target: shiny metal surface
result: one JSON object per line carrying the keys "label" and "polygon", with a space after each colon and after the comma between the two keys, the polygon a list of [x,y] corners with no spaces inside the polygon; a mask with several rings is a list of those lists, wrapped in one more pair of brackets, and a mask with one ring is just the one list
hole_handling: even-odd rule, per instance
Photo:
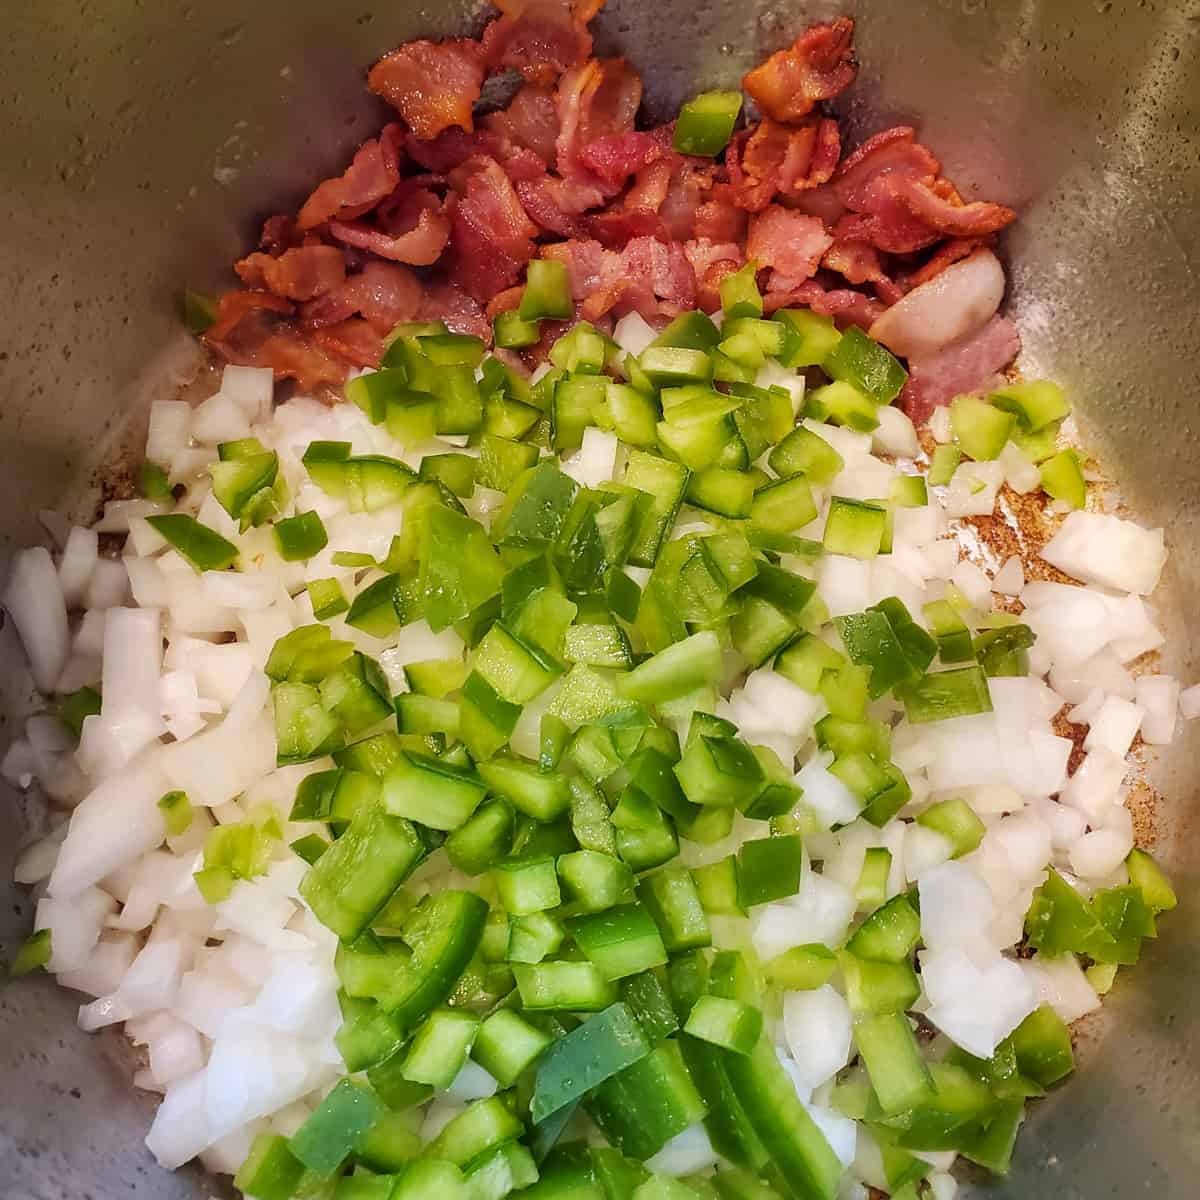
{"label": "shiny metal surface", "polygon": [[[171,372],[189,352],[172,319],[172,298],[182,284],[216,287],[263,214],[294,203],[378,122],[380,114],[361,86],[364,67],[380,52],[415,34],[473,28],[481,19],[470,4],[280,1],[44,0],[9,7],[0,62],[0,530],[5,548],[38,538],[37,509],[86,507],[92,468],[118,447],[148,396],[171,394]],[[1168,668],[1200,678],[1200,653],[1185,640],[1192,599],[1200,589],[1200,479],[1195,358],[1200,332],[1200,0],[909,0],[853,4],[612,0],[598,22],[600,50],[622,49],[646,75],[650,101],[665,112],[696,87],[728,82],[806,21],[848,9],[858,15],[863,73],[847,103],[854,127],[865,132],[897,118],[913,120],[967,190],[1019,205],[1023,219],[1007,242],[1026,369],[1058,376],[1077,399],[1084,433],[1139,514],[1168,528],[1173,554],[1162,607],[1177,650]],[[1136,972],[1123,973],[1104,1018],[1086,1031],[1079,1077],[1034,1110],[1009,1179],[968,1193],[1000,1198],[1194,1197],[1200,1184],[1200,1005],[1200,843],[1196,841],[1198,735],[1193,731],[1158,769],[1160,846],[1183,900]],[[115,1039],[86,1038],[73,1027],[74,999],[41,980],[0,992],[0,1195],[9,1200],[205,1197],[210,1187],[198,1174],[172,1177],[154,1168],[141,1144],[148,1104],[127,1087],[127,1058]],[[34,818],[0,796],[0,938],[10,945],[29,926],[29,905],[6,883],[14,850]],[[17,674],[2,672],[0,703],[9,720],[28,697]]]}

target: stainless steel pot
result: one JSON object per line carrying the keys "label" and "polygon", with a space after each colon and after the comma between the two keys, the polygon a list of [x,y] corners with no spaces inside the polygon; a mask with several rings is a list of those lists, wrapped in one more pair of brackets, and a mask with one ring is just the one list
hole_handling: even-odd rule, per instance
{"label": "stainless steel pot", "polygon": [[[294,206],[315,179],[330,173],[382,117],[362,86],[363,68],[381,52],[412,36],[477,28],[483,17],[464,0],[439,5],[195,0],[47,0],[8,7],[0,53],[0,304],[0,532],[6,550],[39,538],[38,509],[87,509],[94,469],[133,437],[147,398],[173,392],[172,371],[190,351],[173,318],[173,297],[183,284],[216,289],[263,214]],[[1189,603],[1200,590],[1200,453],[1195,415],[1200,306],[1200,0],[940,0],[840,3],[611,0],[598,22],[600,50],[625,52],[646,76],[650,101],[664,113],[697,87],[727,83],[805,22],[847,9],[858,16],[862,74],[848,101],[854,127],[865,132],[898,118],[916,121],[955,179],[1023,211],[1007,244],[1026,369],[1062,379],[1077,401],[1085,434],[1141,517],[1166,526],[1172,550],[1163,616],[1174,640],[1167,668],[1200,678],[1200,653],[1187,642]],[[1200,939],[1200,848],[1194,838],[1200,734],[1192,732],[1156,770],[1159,844],[1183,900],[1136,971],[1123,973],[1104,1015],[1086,1030],[1079,1076],[1034,1110],[1010,1178],[977,1193],[999,1197],[1194,1197],[1200,1190]],[[213,1189],[199,1173],[170,1176],[154,1167],[142,1144],[150,1104],[128,1086],[128,1056],[118,1039],[85,1037],[74,1028],[75,999],[43,979],[0,991],[0,1196],[13,1200],[203,1197]],[[8,882],[13,853],[37,815],[0,796],[0,938],[11,944],[29,929],[29,905]],[[30,699],[6,630],[2,709],[10,721]]]}

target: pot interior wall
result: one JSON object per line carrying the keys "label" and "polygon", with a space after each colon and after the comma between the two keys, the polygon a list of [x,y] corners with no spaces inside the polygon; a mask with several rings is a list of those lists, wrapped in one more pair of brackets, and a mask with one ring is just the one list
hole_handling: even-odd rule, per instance
{"label": "pot interior wall", "polygon": [[[478,28],[482,13],[461,0],[436,5],[218,0],[147,5],[138,0],[45,0],[10,11],[0,52],[0,264],[6,311],[0,334],[0,544],[6,549],[40,538],[37,510],[86,511],[95,500],[93,469],[133,443],[148,399],[171,394],[195,352],[173,319],[173,299],[183,285],[217,290],[264,215],[291,207],[383,118],[362,85],[363,69],[378,54],[409,37]],[[931,0],[842,4],[612,0],[597,22],[599,52],[624,52],[645,75],[651,104],[664,114],[695,89],[727,83],[806,22],[848,10],[858,17],[863,72],[847,103],[852,127],[861,134],[899,120],[915,123],[967,191],[1016,204],[1023,218],[1006,243],[1027,371],[1062,379],[1078,405],[1083,434],[1141,518],[1166,526],[1172,550],[1163,616],[1177,649],[1165,668],[1196,679],[1200,657],[1186,642],[1188,601],[1200,588],[1200,476],[1194,357],[1200,334],[1200,8],[1199,0]],[[1190,734],[1157,769],[1159,841],[1183,903],[1085,1036],[1084,1066],[1075,1082],[1035,1109],[1010,1178],[985,1190],[990,1197],[1193,1196],[1200,1167],[1200,1078],[1194,1069],[1200,1012],[1191,1000],[1200,981],[1200,850],[1189,835],[1198,809],[1195,770],[1200,737]],[[128,1056],[116,1038],[87,1038],[74,1028],[75,999],[41,980],[0,992],[0,1194],[12,1200],[208,1196],[212,1186],[197,1173],[171,1177],[154,1167],[141,1143],[150,1105],[128,1088]],[[36,819],[14,797],[0,796],[0,937],[11,944],[29,927],[29,905],[7,882],[15,849]],[[3,735],[30,700],[9,630],[3,631],[0,707]]]}

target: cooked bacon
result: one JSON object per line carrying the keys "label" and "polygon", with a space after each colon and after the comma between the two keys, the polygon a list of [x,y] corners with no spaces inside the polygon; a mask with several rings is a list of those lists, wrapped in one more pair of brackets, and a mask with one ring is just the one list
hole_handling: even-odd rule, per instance
{"label": "cooked bacon", "polygon": [[285,299],[261,290],[235,290],[223,294],[218,301],[216,319],[204,335],[207,340],[218,342],[225,341],[247,317],[264,317],[268,314],[292,314],[295,307]]}
{"label": "cooked bacon", "polygon": [[555,159],[555,143],[560,129],[553,88],[526,83],[517,91],[505,109],[490,113],[483,117],[481,122],[484,128],[498,135],[514,145],[535,153],[545,166],[549,166]]}
{"label": "cooked bacon", "polygon": [[847,282],[859,285],[867,283],[873,284],[877,294],[885,304],[894,304],[905,292],[885,271],[878,251],[867,242],[836,240],[822,258],[821,266],[841,274]]}
{"label": "cooked bacon", "polygon": [[885,306],[879,301],[851,289],[826,290],[815,280],[808,280],[794,289],[768,292],[764,297],[764,309],[769,314],[781,308],[798,306],[810,308],[819,314],[832,317],[840,327],[854,325],[867,331],[885,311]]}
{"label": "cooked bacon", "polygon": [[694,229],[697,238],[705,238],[714,242],[742,242],[746,234],[748,218],[745,211],[725,198],[717,188],[711,198],[697,205],[695,210]]}
{"label": "cooked bacon", "polygon": [[933,182],[911,178],[901,177],[889,181],[891,189],[903,206],[916,218],[941,235],[957,237],[979,237],[995,233],[1015,220],[1016,214],[1012,209],[996,203],[980,201],[965,204],[948,180],[940,179]]}
{"label": "cooked bacon", "polygon": [[430,285],[424,290],[419,307],[413,319],[422,321],[443,320],[451,331],[477,336],[490,344],[492,336],[492,329],[481,305],[455,284],[438,282]]}
{"label": "cooked bacon", "polygon": [[424,140],[412,134],[406,135],[405,146],[411,159],[435,175],[445,175],[475,155],[487,155],[498,159],[503,156],[509,140],[498,132],[486,128],[469,132],[459,127],[449,127],[432,139]]}
{"label": "cooked bacon", "polygon": [[483,57],[492,71],[517,70],[529,80],[541,83],[550,83],[568,69],[584,61],[591,54],[592,40],[587,25],[603,5],[604,0],[493,0],[503,15],[486,27],[482,39]]}
{"label": "cooked bacon", "polygon": [[670,237],[677,242],[700,236],[696,228],[697,215],[702,204],[713,195],[716,169],[711,165],[692,158],[680,157],[675,163],[667,193],[658,210]]}
{"label": "cooked bacon", "polygon": [[950,182],[940,177],[940,163],[927,149],[915,141],[912,129],[903,125],[876,134],[849,156],[839,169],[833,186],[840,200],[858,215],[842,218],[837,231],[840,238],[868,241],[881,250],[896,253],[911,253],[932,245],[945,236],[981,236],[996,232],[1015,219],[1015,213],[1004,206],[985,202],[964,203]]}
{"label": "cooked bacon", "polygon": [[555,99],[560,131],[556,140],[556,159],[558,174],[568,179],[579,176],[596,183],[602,183],[581,161],[580,153],[585,146],[599,138],[632,131],[641,98],[642,88],[640,76],[620,58],[590,60],[564,74],[558,85]]}
{"label": "cooked bacon", "polygon": [[422,300],[421,283],[411,271],[397,264],[372,261],[367,263],[359,273],[349,276],[340,287],[305,305],[302,311],[303,324],[311,328],[325,327],[343,322],[358,313],[380,333],[385,333],[401,322],[414,319]]}
{"label": "cooked bacon", "polygon": [[427,266],[437,261],[449,240],[451,221],[445,214],[438,210],[422,208],[414,227],[403,234],[391,235],[362,221],[346,223],[334,222],[330,224],[330,233],[342,243],[363,249],[390,261],[412,265]]}
{"label": "cooked bacon", "polygon": [[660,158],[645,166],[638,171],[624,198],[624,209],[657,213],[667,199],[676,167],[675,156]]}
{"label": "cooked bacon", "polygon": [[[301,231],[313,229],[332,219],[352,219],[368,211],[389,194],[399,183],[398,125],[389,125],[380,138],[369,140],[360,147],[350,165],[341,176],[321,182],[301,208],[295,224]],[[264,226],[264,240],[268,232]]]}
{"label": "cooked bacon", "polygon": [[938,247],[926,262],[918,269],[901,277],[898,282],[903,291],[907,291],[930,281],[950,266],[968,256],[986,243],[986,239],[978,238],[950,239]]}
{"label": "cooked bacon", "polygon": [[991,377],[1005,368],[1019,353],[1021,342],[1015,327],[1009,319],[994,315],[987,323],[970,335],[945,347],[937,354],[909,359],[909,377],[900,395],[900,404],[916,424],[926,421],[936,408],[949,402],[958,395],[979,390],[986,386]]}
{"label": "cooked bacon", "polygon": [[345,261],[341,250],[336,247],[317,244],[286,250],[279,258],[258,251],[235,263],[235,271],[247,287],[265,289],[286,299],[300,301],[310,300],[337,287],[345,279]]}
{"label": "cooked bacon", "polygon": [[285,214],[277,214],[270,217],[264,222],[259,242],[260,249],[274,256],[278,256],[288,249],[300,244],[295,219]]}
{"label": "cooked bacon", "polygon": [[743,77],[743,87],[754,99],[761,110],[774,120],[784,122],[798,121],[806,116],[817,102],[835,97],[853,81],[857,70],[852,47],[854,20],[841,16],[832,22],[812,25],[800,35],[789,49],[778,52]]}
{"label": "cooked bacon", "polygon": [[788,206],[819,218],[829,227],[834,227],[846,211],[845,206],[838,197],[831,182],[801,192],[788,200]]}
{"label": "cooked bacon", "polygon": [[582,147],[576,156],[579,162],[608,185],[621,185],[632,175],[670,153],[670,145],[651,132],[628,132],[598,137]]}
{"label": "cooked bacon", "polygon": [[761,211],[778,194],[793,197],[827,182],[832,177],[840,151],[840,137],[836,121],[819,118],[794,128],[766,119],[752,130],[747,130],[735,137],[727,153],[726,161],[735,202],[749,211]]}
{"label": "cooked bacon", "polygon": [[940,172],[940,163],[926,147],[916,142],[914,129],[907,126],[895,126],[872,135],[841,162],[835,175],[834,189],[844,206],[860,212],[871,211],[872,186],[880,178],[893,174],[916,178],[935,176]]}
{"label": "cooked bacon", "polygon": [[364,221],[344,222],[332,221],[329,228],[331,235],[344,244],[368,251],[387,260],[414,265],[427,266],[437,261],[448,242],[451,224],[440,200],[433,192],[407,180],[377,212],[375,225]]}
{"label": "cooked bacon", "polygon": [[295,378],[303,390],[311,390],[321,385],[343,382],[349,369],[349,362],[306,340],[287,317],[294,311],[292,304],[269,293],[258,291],[233,291],[222,296],[218,304],[217,320],[204,335],[204,341],[227,361],[239,365],[272,367],[276,379]]}
{"label": "cooked bacon", "polygon": [[587,236],[593,238],[609,249],[621,250],[631,239],[638,237],[651,237],[664,242],[671,240],[661,219],[656,212],[645,208],[612,208],[593,215],[585,216],[581,221]]}
{"label": "cooked bacon", "polygon": [[472,109],[480,94],[484,71],[478,43],[467,37],[434,42],[423,39],[409,42],[381,58],[368,73],[368,87],[397,109],[418,139],[429,140],[453,125],[470,132],[473,128]]}
{"label": "cooked bacon", "polygon": [[871,335],[898,355],[914,358],[932,356],[948,345],[968,337],[984,325],[997,312],[1006,285],[1003,269],[991,250],[979,249],[965,259],[947,268],[932,280],[912,290],[888,310],[871,330]]}
{"label": "cooked bacon", "polygon": [[941,235],[908,213],[892,193],[890,181],[881,180],[876,201],[876,211],[869,214],[850,213],[841,218],[834,228],[835,236],[841,240],[869,242],[883,252],[895,254],[908,254],[927,249],[940,240]]}
{"label": "cooked bacon", "polygon": [[715,312],[720,306],[719,284],[724,278],[738,270],[745,263],[740,245],[732,241],[720,242],[706,238],[698,238],[686,242],[684,249],[695,276],[698,307],[707,313]]}
{"label": "cooked bacon", "polygon": [[485,311],[488,319],[492,320],[501,313],[514,310],[519,306],[524,290],[524,286],[515,286],[495,294],[488,303]]}
{"label": "cooked bacon", "polygon": [[351,318],[339,323],[314,330],[311,335],[312,342],[360,367],[378,367],[385,348],[382,336],[368,321],[360,318]]}
{"label": "cooked bacon", "polygon": [[452,229],[451,236],[452,262],[450,278],[482,304],[494,294],[516,283],[524,266],[534,254],[533,239],[539,231],[528,217],[510,180],[496,161],[485,157],[469,159],[460,170],[465,176],[455,181],[464,193],[451,205]]}
{"label": "cooked bacon", "polygon": [[577,216],[565,210],[557,196],[557,187],[562,181],[548,175],[539,180],[518,182],[515,187],[526,212],[542,230],[564,238],[575,238],[584,236],[584,226]]}
{"label": "cooked bacon", "polygon": [[562,262],[567,268],[574,298],[579,302],[583,319],[594,320],[612,311],[619,314],[635,310],[646,319],[674,315],[695,303],[695,276],[683,247],[674,242],[664,243],[652,237],[636,237],[620,252],[605,249],[598,241],[576,239],[543,247],[543,256]]}
{"label": "cooked bacon", "polygon": [[772,275],[767,286],[774,291],[787,291],[795,288],[815,274],[823,256],[832,244],[833,240],[818,219],[777,205],[773,205],[752,217],[746,247],[746,257],[756,262],[760,268],[772,268]]}

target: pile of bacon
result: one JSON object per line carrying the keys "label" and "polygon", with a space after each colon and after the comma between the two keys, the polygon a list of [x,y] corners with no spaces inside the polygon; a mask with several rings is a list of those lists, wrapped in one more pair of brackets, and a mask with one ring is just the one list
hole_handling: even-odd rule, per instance
{"label": "pile of bacon", "polygon": [[[224,294],[206,342],[230,362],[271,367],[306,390],[341,383],[353,368],[378,365],[386,335],[398,322],[441,318],[453,329],[491,339],[490,318],[518,303],[525,265],[535,256],[558,259],[567,266],[579,315],[603,328],[630,310],[659,326],[684,309],[716,310],[720,280],[753,259],[767,310],[802,306],[864,328],[908,360],[912,377],[902,400],[916,419],[1008,365],[1020,347],[1014,327],[996,314],[1004,289],[1004,273],[987,244],[1016,214],[998,203],[965,202],[908,126],[880,131],[844,158],[838,123],[821,109],[856,77],[850,18],[815,25],[744,77],[743,86],[761,118],[736,132],[721,159],[690,157],[673,150],[674,123],[638,130],[641,78],[623,58],[592,59],[589,22],[604,0],[494,0],[501,11],[478,39],[417,40],[386,55],[369,71],[368,84],[402,118],[360,147],[345,173],[318,186],[295,217],[279,215],[266,220],[259,249],[234,266],[244,288]],[[475,111],[485,76],[513,72],[523,79],[507,107],[481,116]],[[565,327],[545,321],[545,346]],[[534,365],[543,347],[533,347],[524,362]]]}

